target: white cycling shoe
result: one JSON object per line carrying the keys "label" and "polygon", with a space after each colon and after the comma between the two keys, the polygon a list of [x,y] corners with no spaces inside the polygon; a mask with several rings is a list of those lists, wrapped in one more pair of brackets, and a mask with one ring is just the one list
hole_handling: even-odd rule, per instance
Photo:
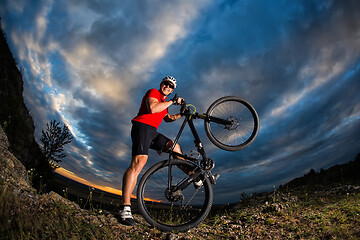
{"label": "white cycling shoe", "polygon": [[132,226],[135,225],[135,221],[132,215],[131,211],[131,207],[129,206],[125,206],[122,208],[124,209],[119,211],[119,221],[120,223],[128,226]]}

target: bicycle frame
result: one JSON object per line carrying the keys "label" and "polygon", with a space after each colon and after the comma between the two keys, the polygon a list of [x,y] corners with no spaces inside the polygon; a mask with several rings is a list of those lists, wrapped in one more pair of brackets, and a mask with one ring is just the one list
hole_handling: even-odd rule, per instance
{"label": "bicycle frame", "polygon": [[[201,141],[193,122],[193,119],[199,118],[206,121],[210,121],[228,126],[231,126],[232,122],[228,120],[218,118],[206,115],[207,114],[200,114],[196,112],[194,114],[190,114],[190,110],[183,107],[186,106],[186,103],[183,103],[181,112],[183,112],[185,118],[181,126],[172,146],[169,152],[169,160],[168,183],[168,189],[171,189],[172,183],[172,173],[171,160],[174,155],[184,159],[190,160],[198,165],[200,170],[190,175],[188,179],[176,186],[176,190],[182,190],[186,188],[189,184],[201,174],[205,171],[200,165],[201,162],[205,161],[204,164],[206,166],[210,165],[212,160],[207,157]],[[172,151],[178,142],[183,131],[187,123],[188,124],[193,135],[194,139],[195,146],[197,150],[202,157],[202,159],[199,163],[198,159],[182,154]],[[211,174],[210,171],[206,171],[207,175]],[[214,179],[210,178],[212,183],[214,184],[213,180]]]}

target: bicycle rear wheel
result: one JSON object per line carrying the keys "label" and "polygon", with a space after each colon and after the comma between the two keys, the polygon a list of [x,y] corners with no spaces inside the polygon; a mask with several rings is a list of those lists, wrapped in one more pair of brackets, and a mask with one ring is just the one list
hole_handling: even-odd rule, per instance
{"label": "bicycle rear wheel", "polygon": [[[218,147],[224,150],[231,151],[236,151],[241,150],[249,146],[255,139],[259,130],[259,118],[254,108],[250,103],[243,99],[235,96],[226,96],[228,97],[223,97],[215,101],[208,109],[206,113],[208,117],[204,122],[207,135],[211,142]],[[212,117],[229,121],[233,124],[226,125],[210,121]]]}
{"label": "bicycle rear wheel", "polygon": [[[213,199],[213,193],[211,184],[208,178],[203,179],[203,187],[196,189],[192,183],[183,190],[176,192],[170,199],[168,192],[168,177],[169,159],[156,164],[146,171],[139,183],[137,193],[139,208],[142,215],[147,221],[152,226],[163,231],[186,231],[196,226],[204,220],[208,214],[211,208]],[[198,168],[195,164],[183,160],[171,159],[172,177],[172,188],[189,177],[184,171],[188,172],[197,170]]]}

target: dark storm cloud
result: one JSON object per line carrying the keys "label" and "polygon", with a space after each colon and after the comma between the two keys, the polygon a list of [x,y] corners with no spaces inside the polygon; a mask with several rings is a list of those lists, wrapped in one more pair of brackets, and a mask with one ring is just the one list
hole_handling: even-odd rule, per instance
{"label": "dark storm cloud", "polygon": [[[359,11],[353,11],[348,15],[351,9],[359,9],[358,3],[354,2],[347,4],[311,4],[306,6],[283,2],[281,14],[277,8],[262,11],[258,9],[248,14],[249,18],[245,20],[237,10],[244,6],[234,6],[234,16],[227,15],[225,20],[221,21],[221,16],[213,21],[207,19],[204,29],[216,26],[202,35],[207,36],[199,43],[195,51],[185,56],[192,62],[183,69],[177,70],[187,72],[190,68],[195,75],[190,83],[197,92],[197,102],[216,98],[225,92],[229,95],[239,95],[251,100],[259,113],[262,126],[258,138],[252,147],[244,154],[217,153],[215,159],[220,160],[217,165],[221,171],[238,171],[243,164],[246,171],[255,171],[245,166],[255,166],[259,163],[264,167],[259,170],[255,178],[261,179],[265,176],[272,176],[266,181],[278,184],[304,173],[312,167],[318,169],[322,166],[329,166],[335,162],[351,160],[359,150],[346,143],[356,135],[351,131],[341,133],[344,135],[349,134],[349,138],[335,138],[327,133],[334,131],[342,131],[342,121],[354,112],[356,120],[358,96],[356,92],[360,87],[356,77],[346,80],[346,69],[356,72],[359,59]],[[337,146],[344,148],[352,148],[346,159],[336,154]],[[237,186],[240,189],[252,190],[247,180],[245,185]],[[251,178],[250,182],[260,185],[257,180]],[[251,28],[240,28],[243,22]],[[244,174],[240,173],[236,175],[242,180]],[[224,192],[229,191],[225,186],[221,185]],[[252,19],[260,25],[251,24]],[[245,8],[251,12],[252,7]],[[195,99],[193,95],[187,97]],[[271,16],[276,16],[275,21]],[[240,36],[245,36],[246,40]]]}

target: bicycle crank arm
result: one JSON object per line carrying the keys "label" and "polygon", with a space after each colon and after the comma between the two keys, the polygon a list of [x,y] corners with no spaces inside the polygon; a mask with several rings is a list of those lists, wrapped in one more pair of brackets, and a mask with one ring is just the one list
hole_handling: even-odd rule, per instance
{"label": "bicycle crank arm", "polygon": [[195,179],[199,177],[199,175],[201,175],[203,171],[198,171],[200,172],[197,172],[189,176],[189,178],[188,178],[182,182],[177,186],[176,186],[174,190],[178,191],[179,190],[183,190],[191,184]]}
{"label": "bicycle crank arm", "polygon": [[189,176],[189,178],[185,180],[173,189],[173,191],[181,191],[183,190],[191,184],[195,179],[199,177],[199,175],[204,175],[205,173],[205,177],[209,179],[211,184],[213,185],[216,184],[216,180],[221,176],[218,174],[213,175],[210,171],[206,171],[206,173],[203,172],[205,171],[201,171],[196,173],[195,173]]}

